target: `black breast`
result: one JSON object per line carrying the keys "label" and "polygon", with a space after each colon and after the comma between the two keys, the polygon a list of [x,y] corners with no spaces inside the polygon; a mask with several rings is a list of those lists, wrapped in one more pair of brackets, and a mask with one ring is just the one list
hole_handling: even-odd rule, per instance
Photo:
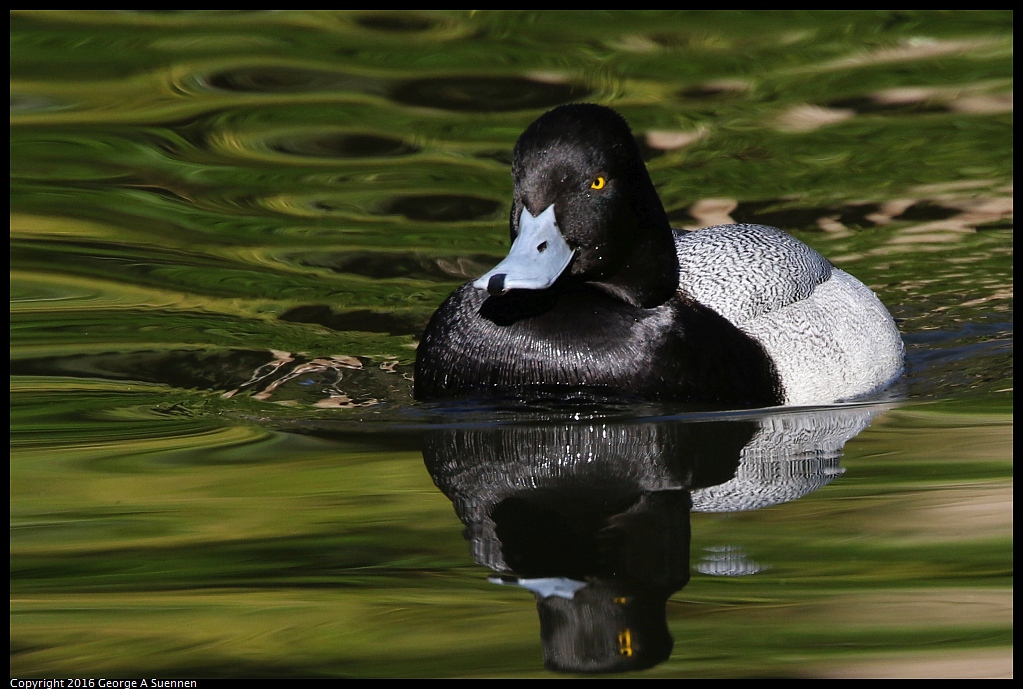
{"label": "black breast", "polygon": [[415,397],[421,400],[529,394],[562,394],[578,391],[608,396],[756,407],[781,403],[782,396],[773,365],[760,345],[704,306],[675,299],[660,307],[645,309],[626,304],[590,286],[570,283],[540,292],[514,291],[502,296],[490,296],[468,284],[456,290],[434,314],[418,347],[415,369]]}

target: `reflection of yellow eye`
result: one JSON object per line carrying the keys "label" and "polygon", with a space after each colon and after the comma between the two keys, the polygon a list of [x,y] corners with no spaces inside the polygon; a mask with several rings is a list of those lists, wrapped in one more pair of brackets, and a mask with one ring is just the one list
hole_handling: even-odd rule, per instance
{"label": "reflection of yellow eye", "polygon": [[626,628],[618,633],[619,654],[624,657],[631,657],[634,652],[630,628]]}
{"label": "reflection of yellow eye", "polygon": [[598,176],[591,182],[591,188],[597,190],[604,188],[606,181],[603,176]]}

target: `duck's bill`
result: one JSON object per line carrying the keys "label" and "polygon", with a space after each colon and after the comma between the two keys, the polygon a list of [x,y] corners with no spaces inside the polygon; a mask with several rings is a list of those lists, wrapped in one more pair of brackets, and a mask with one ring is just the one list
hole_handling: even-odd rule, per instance
{"label": "duck's bill", "polygon": [[565,241],[558,228],[553,204],[537,216],[532,215],[524,207],[520,217],[519,232],[510,249],[508,256],[490,271],[475,281],[472,285],[493,295],[503,294],[513,289],[542,290],[552,286],[571,262],[574,252]]}

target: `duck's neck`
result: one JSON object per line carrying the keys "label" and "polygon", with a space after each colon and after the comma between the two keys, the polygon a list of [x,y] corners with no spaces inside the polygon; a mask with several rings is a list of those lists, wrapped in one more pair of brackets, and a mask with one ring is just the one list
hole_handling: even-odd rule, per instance
{"label": "duck's neck", "polygon": [[650,182],[648,199],[645,194],[638,194],[633,209],[636,220],[631,242],[624,252],[625,258],[613,273],[591,283],[622,301],[643,308],[654,308],[670,300],[677,293],[679,269],[673,232],[656,192]]}

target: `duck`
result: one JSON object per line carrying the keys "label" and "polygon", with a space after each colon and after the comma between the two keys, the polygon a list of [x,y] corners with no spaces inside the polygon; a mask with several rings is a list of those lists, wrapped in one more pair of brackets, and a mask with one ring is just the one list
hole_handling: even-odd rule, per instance
{"label": "duck", "polygon": [[864,399],[890,386],[903,372],[904,346],[893,318],[871,289],[804,243],[777,228],[755,224],[720,225],[689,231],[672,228],[627,121],[609,106],[579,103],[559,106],[543,114],[525,129],[514,147],[512,167],[514,186],[510,215],[510,248],[506,257],[484,275],[457,288],[433,314],[416,349],[413,396],[419,401],[541,397],[634,399],[744,408],[830,404]]}

